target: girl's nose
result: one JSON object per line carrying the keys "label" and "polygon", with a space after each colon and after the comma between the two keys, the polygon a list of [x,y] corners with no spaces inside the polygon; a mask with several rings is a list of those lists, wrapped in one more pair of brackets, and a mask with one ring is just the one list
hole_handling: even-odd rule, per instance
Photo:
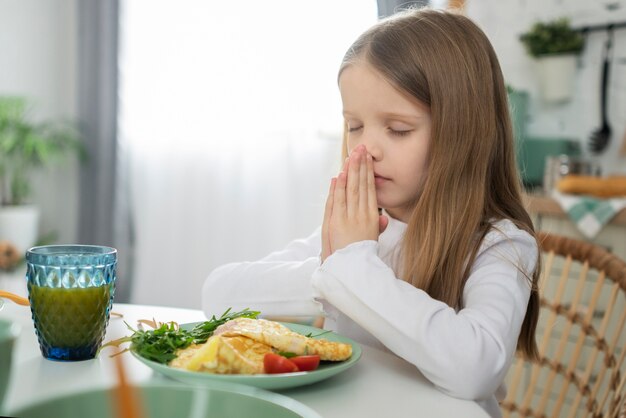
{"label": "girl's nose", "polygon": [[368,137],[369,138],[364,138],[362,143],[366,146],[366,151],[370,154],[371,154],[374,161],[378,161],[382,158],[383,154],[379,144],[378,143],[374,138]]}

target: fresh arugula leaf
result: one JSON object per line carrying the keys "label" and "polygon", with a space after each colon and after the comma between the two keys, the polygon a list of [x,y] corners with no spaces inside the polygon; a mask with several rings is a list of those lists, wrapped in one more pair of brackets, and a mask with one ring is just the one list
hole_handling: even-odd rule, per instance
{"label": "fresh arugula leaf", "polygon": [[256,311],[252,311],[247,308],[239,312],[230,313],[230,308],[217,319],[214,315],[207,321],[197,324],[193,329],[189,330],[180,329],[176,322],[163,323],[159,327],[152,330],[136,330],[127,325],[133,333],[131,336],[116,340],[116,346],[126,341],[131,343],[130,349],[134,351],[142,357],[159,363],[166,364],[177,357],[176,352],[193,344],[200,344],[205,343],[217,327],[233,319],[242,317],[256,319],[261,312]]}
{"label": "fresh arugula leaf", "polygon": [[312,332],[308,332],[310,333],[304,335],[305,337],[310,338],[316,338],[322,335],[332,332],[333,331],[327,330],[325,331],[324,331],[314,335]]}
{"label": "fresh arugula leaf", "polygon": [[279,351],[275,353],[284,357],[289,358],[296,357],[297,355],[298,354],[291,352],[287,352]]}

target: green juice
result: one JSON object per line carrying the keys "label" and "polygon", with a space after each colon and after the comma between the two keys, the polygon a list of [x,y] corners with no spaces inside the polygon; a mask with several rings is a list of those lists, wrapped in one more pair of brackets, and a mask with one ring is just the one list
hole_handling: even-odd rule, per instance
{"label": "green juice", "polygon": [[104,285],[99,287],[79,288],[52,288],[29,285],[29,294],[33,316],[41,343],[51,347],[67,349],[93,347],[98,348],[104,337],[108,320],[106,313],[110,298],[111,285]]}

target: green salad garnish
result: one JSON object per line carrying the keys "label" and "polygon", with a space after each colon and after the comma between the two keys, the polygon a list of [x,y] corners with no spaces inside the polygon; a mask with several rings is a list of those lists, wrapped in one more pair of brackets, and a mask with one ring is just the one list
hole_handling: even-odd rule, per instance
{"label": "green salad garnish", "polygon": [[152,323],[155,329],[151,330],[134,329],[126,323],[128,328],[132,331],[132,335],[108,342],[101,347],[114,346],[119,347],[122,343],[130,342],[130,349],[142,357],[159,363],[166,364],[177,357],[176,351],[187,347],[193,344],[200,344],[205,343],[217,327],[233,319],[242,317],[256,319],[260,313],[259,311],[252,311],[247,308],[239,312],[231,313],[230,307],[217,319],[214,315],[207,321],[199,323],[190,330],[181,329],[176,322],[160,323],[153,321],[139,321],[145,323]]}

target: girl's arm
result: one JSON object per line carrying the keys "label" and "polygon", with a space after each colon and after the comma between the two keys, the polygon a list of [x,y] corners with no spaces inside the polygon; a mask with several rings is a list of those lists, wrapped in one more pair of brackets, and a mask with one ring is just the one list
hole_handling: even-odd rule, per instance
{"label": "girl's arm", "polygon": [[229,308],[236,310],[248,308],[260,311],[263,316],[301,316],[308,317],[322,315],[321,304],[315,301],[311,280],[312,273],[320,266],[321,235],[319,227],[312,235],[305,239],[292,241],[284,250],[275,252],[258,261],[226,264],[214,270],[205,281],[202,290],[202,308],[207,316],[219,315]]}
{"label": "girl's arm", "polygon": [[529,282],[520,270],[532,272],[536,261],[537,247],[534,238],[510,225],[505,234],[493,231],[487,235],[464,289],[464,307],[459,312],[408,283],[396,278],[393,272],[376,254],[377,241],[357,242],[333,253],[313,275],[313,285],[325,299],[372,334],[396,354],[413,364],[432,382],[443,391],[453,396],[468,399],[481,399],[491,397],[504,378],[513,357],[530,293]]}

